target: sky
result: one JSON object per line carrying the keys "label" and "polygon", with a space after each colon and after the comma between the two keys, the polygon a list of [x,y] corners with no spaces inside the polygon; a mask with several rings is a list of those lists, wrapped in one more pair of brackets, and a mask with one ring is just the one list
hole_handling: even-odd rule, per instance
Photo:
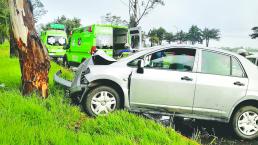
{"label": "sky", "polygon": [[[251,28],[258,25],[258,0],[164,0],[166,6],[157,6],[152,12],[142,19],[140,25],[145,32],[147,32],[151,29],[161,27],[165,28],[167,31],[175,33],[180,30],[188,31],[191,25],[196,25],[201,28],[213,28],[220,29],[221,33],[221,37],[220,41],[211,41],[210,46],[215,47],[247,47],[258,48],[258,39],[251,39],[249,35],[252,33]],[[128,0],[62,0],[41,0],[45,6],[48,13],[42,17],[38,23],[44,24],[52,21],[59,16],[64,15],[70,18],[75,17],[80,18],[83,26],[101,22],[101,17],[110,12],[114,15],[120,16],[124,19],[128,20],[129,16],[128,11]]]}

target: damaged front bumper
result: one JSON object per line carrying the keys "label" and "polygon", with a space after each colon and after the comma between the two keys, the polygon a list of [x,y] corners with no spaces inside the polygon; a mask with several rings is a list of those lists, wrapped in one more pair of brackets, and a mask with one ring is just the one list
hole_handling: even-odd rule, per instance
{"label": "damaged front bumper", "polygon": [[54,76],[54,82],[62,86],[68,90],[70,94],[81,92],[85,93],[85,89],[86,91],[89,84],[88,80],[86,79],[86,75],[90,73],[90,69],[89,66],[92,65],[108,65],[112,63],[116,62],[116,60],[106,55],[105,52],[98,50],[90,59],[86,60],[82,63],[80,65],[76,71],[75,74],[73,81],[69,81],[62,78],[61,76],[62,72],[60,71],[57,72]]}
{"label": "damaged front bumper", "polygon": [[54,82],[61,85],[62,86],[68,89],[69,88],[71,88],[72,82],[64,79],[61,77],[60,77],[62,73],[62,72],[60,69],[54,76]]}

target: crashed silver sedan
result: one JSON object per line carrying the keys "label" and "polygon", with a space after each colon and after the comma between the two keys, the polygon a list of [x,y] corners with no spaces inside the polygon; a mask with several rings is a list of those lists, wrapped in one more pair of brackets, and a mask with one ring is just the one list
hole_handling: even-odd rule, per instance
{"label": "crashed silver sedan", "polygon": [[106,114],[115,110],[125,108],[130,111],[146,113],[172,115],[182,117],[209,120],[213,120],[223,122],[230,123],[236,135],[243,139],[255,139],[258,135],[258,71],[257,67],[245,58],[237,54],[218,49],[194,47],[195,46],[160,46],[143,50],[118,61],[108,57],[101,52],[97,52],[92,58],[82,63],[77,70],[75,78],[72,83],[59,77],[60,71],[55,75],[55,81],[69,88],[69,93],[71,97],[78,99],[86,113],[92,116]]}

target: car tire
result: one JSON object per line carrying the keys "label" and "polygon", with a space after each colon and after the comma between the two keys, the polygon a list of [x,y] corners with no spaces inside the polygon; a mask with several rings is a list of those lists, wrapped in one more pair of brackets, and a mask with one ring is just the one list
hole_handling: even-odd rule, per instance
{"label": "car tire", "polygon": [[95,116],[105,115],[121,108],[121,104],[119,94],[116,90],[110,87],[106,86],[101,86],[94,88],[88,92],[90,93],[88,93],[83,99],[82,102],[82,107],[85,112],[90,116],[96,117]]}
{"label": "car tire", "polygon": [[233,117],[231,122],[232,124],[233,129],[236,135],[240,138],[246,140],[250,140],[254,139],[258,137],[258,108],[257,108],[253,106],[245,106],[236,111]]}

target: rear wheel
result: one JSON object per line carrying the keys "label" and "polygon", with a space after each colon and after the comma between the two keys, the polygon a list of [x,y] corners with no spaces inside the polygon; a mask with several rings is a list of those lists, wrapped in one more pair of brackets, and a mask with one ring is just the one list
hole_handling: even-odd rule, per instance
{"label": "rear wheel", "polygon": [[250,106],[247,106],[240,108],[235,114],[232,119],[232,124],[234,131],[239,138],[244,139],[249,140],[254,139],[258,137],[258,110],[256,107]]}
{"label": "rear wheel", "polygon": [[110,87],[106,86],[100,86],[93,89],[89,92],[87,96],[85,96],[82,102],[82,106],[84,110],[88,115],[93,116],[105,115],[116,110],[121,108],[121,105],[119,95],[116,90]]}

